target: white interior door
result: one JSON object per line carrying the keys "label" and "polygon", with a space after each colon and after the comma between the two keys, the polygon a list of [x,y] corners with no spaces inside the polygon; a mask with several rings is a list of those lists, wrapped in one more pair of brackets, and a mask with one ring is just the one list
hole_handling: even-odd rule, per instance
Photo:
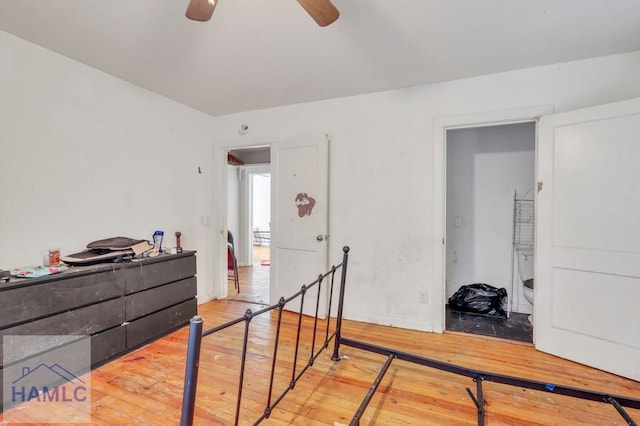
{"label": "white interior door", "polygon": [[544,185],[537,196],[537,243],[534,314],[537,349],[636,380],[640,380],[640,221],[640,142],[640,98],[616,103],[543,117],[540,122],[538,154],[538,180]]}
{"label": "white interior door", "polygon": [[[271,272],[270,295],[271,303],[276,303],[280,297],[288,297],[300,290],[303,285],[308,285],[327,270],[328,232],[328,139],[324,134],[317,137],[300,139],[275,143],[271,145],[271,188],[272,193],[271,216]],[[311,315],[315,314],[317,291],[315,287],[305,294],[304,313]],[[327,307],[327,293],[325,284],[319,300],[319,314],[324,317]],[[290,310],[298,311],[300,306],[298,299],[285,307]]]}

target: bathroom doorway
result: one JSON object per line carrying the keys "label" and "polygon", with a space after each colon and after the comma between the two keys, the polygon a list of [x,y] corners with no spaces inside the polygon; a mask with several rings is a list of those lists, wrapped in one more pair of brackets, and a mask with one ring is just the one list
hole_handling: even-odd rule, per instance
{"label": "bathroom doorway", "polygon": [[[533,207],[530,228],[526,229],[516,224],[517,199],[530,199],[533,206],[535,178],[536,121],[518,123],[447,129],[445,139],[445,196],[446,226],[444,232],[446,242],[445,263],[445,330],[477,334],[533,343],[533,326],[528,316],[533,313],[533,305],[524,297],[523,282],[519,277],[524,268],[518,268],[518,254],[522,252],[522,244],[516,244],[516,231],[530,243],[527,260],[533,261]],[[478,292],[478,283],[495,288],[498,294],[508,294],[497,306],[487,309],[489,301],[485,299],[485,304],[470,304],[448,303],[452,296]]]}

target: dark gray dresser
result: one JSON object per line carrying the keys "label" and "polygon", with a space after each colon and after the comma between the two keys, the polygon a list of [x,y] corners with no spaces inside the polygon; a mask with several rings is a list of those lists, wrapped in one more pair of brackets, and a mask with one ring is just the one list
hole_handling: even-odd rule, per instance
{"label": "dark gray dresser", "polygon": [[95,367],[179,328],[187,324],[197,312],[196,293],[196,257],[194,251],[185,251],[179,254],[166,255],[125,263],[100,264],[91,266],[73,267],[61,273],[34,279],[13,279],[7,283],[0,283],[0,335],[91,335],[91,365]]}

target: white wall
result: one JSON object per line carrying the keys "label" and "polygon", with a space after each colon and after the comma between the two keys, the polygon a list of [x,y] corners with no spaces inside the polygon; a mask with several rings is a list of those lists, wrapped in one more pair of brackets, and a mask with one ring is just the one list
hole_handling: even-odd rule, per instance
{"label": "white wall", "polygon": [[240,181],[238,178],[238,174],[241,169],[240,167],[228,165],[227,170],[227,229],[231,232],[234,237],[234,244],[237,244],[237,241],[240,234],[239,231],[240,227],[239,223],[240,219]]}
{"label": "white wall", "polygon": [[[439,250],[442,237],[433,235],[432,210],[433,121],[438,117],[459,115],[551,104],[558,112],[640,96],[640,80],[636,77],[640,64],[640,52],[619,55],[385,92],[241,113],[216,118],[216,138],[220,146],[248,145],[247,140],[237,135],[237,123],[247,123],[252,145],[320,133],[328,133],[330,137],[330,258],[333,263],[340,261],[342,245],[352,247],[345,316],[352,319],[426,330],[439,330],[442,325],[441,308],[444,302],[444,289],[432,280],[434,250]],[[422,292],[428,293],[428,303],[420,303],[418,295]]]}
{"label": "white wall", "polygon": [[449,130],[447,134],[447,228],[446,232],[447,262],[446,268],[447,296],[451,296],[460,286],[475,283],[486,283],[495,287],[505,288],[511,296],[514,191],[523,194],[529,191],[529,196],[533,198],[535,155],[535,122]]}
{"label": "white wall", "polygon": [[24,41],[4,32],[0,32],[0,269],[40,264],[49,247],[60,247],[64,255],[82,250],[90,241],[117,235],[150,239],[155,229],[165,230],[164,245],[175,245],[174,231],[181,231],[183,248],[198,251],[198,297],[204,300],[213,296],[211,250],[211,227],[202,225],[202,216],[212,216],[213,149],[211,143],[214,125],[211,117],[153,93]]}
{"label": "white wall", "polygon": [[[150,238],[153,230],[182,231],[184,248],[198,250],[198,283],[201,298],[224,294],[226,265],[222,260],[227,238],[221,232],[226,211],[226,167],[212,167],[224,163],[224,146],[249,147],[311,134],[330,134],[330,259],[339,262],[343,244],[352,248],[345,314],[347,318],[426,330],[438,329],[442,321],[443,289],[432,280],[434,250],[441,248],[441,236],[433,235],[432,211],[433,199],[433,120],[438,117],[549,104],[562,111],[640,96],[640,52],[358,96],[255,111],[212,118],[152,93],[0,32],[0,219],[0,265],[8,267],[40,263],[47,248],[54,245],[69,253],[80,249],[88,241],[116,234]],[[238,123],[246,123],[250,130],[246,137],[238,136]],[[428,293],[428,303],[419,303],[418,293]],[[203,216],[211,223],[203,226]]]}

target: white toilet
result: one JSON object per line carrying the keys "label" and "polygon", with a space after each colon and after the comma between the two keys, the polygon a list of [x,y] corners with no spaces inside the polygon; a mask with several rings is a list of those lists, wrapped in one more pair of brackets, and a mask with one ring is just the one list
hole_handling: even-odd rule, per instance
{"label": "white toilet", "polygon": [[[523,285],[523,293],[526,300],[533,305],[534,301],[534,258],[533,251],[522,250],[517,252],[519,276]],[[533,314],[528,317],[531,324],[533,325]]]}

